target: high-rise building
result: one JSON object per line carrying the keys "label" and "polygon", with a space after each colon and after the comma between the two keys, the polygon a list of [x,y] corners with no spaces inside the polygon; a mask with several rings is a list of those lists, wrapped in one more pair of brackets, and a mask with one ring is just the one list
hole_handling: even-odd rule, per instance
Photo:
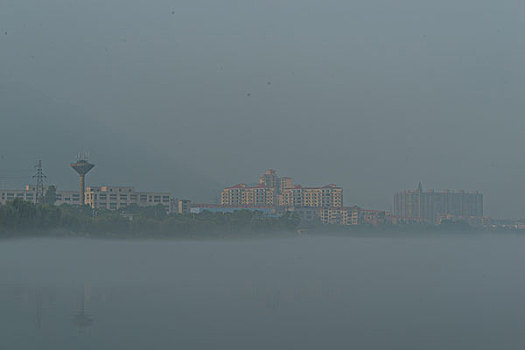
{"label": "high-rise building", "polygon": [[283,190],[279,198],[279,206],[286,207],[342,207],[343,203],[343,189],[333,184],[332,184],[321,187],[305,187],[298,185]]}
{"label": "high-rise building", "polygon": [[279,179],[279,184],[278,193],[280,194],[284,192],[284,190],[289,189],[293,187],[293,181],[291,177],[282,177],[280,178]]}
{"label": "high-rise building", "polygon": [[234,186],[225,188],[221,193],[221,198],[220,203],[224,206],[274,206],[274,188],[265,186],[263,183],[255,186],[251,186],[244,184],[239,184]]}
{"label": "high-rise building", "polygon": [[394,216],[398,218],[414,220],[431,223],[438,223],[441,217],[446,216],[466,219],[470,218],[483,216],[483,196],[480,192],[451,191],[447,190],[440,192],[430,190],[424,191],[420,182],[416,190],[409,190],[394,194]]}
{"label": "high-rise building", "polygon": [[260,178],[259,183],[260,184],[266,187],[277,189],[277,188],[279,184],[279,178],[277,175],[276,171],[272,169],[268,169]]}
{"label": "high-rise building", "polygon": [[221,193],[221,205],[226,206],[237,206],[241,205],[250,206],[272,206],[286,208],[300,208],[341,207],[343,204],[343,189],[333,184],[321,187],[305,187],[298,185],[294,186],[292,178],[288,177],[279,177],[274,169],[269,169],[260,177],[258,185],[251,185],[241,184],[225,188]]}

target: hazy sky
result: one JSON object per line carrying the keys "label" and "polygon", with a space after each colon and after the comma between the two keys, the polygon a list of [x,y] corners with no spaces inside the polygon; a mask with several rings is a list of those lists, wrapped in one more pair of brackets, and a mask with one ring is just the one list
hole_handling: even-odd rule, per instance
{"label": "hazy sky", "polygon": [[419,180],[426,188],[480,190],[485,194],[486,214],[497,217],[525,217],[525,134],[525,4],[519,0],[426,0],[322,0],[212,0],[91,0],[0,0],[0,186],[20,186],[29,180],[35,160],[43,159],[49,182],[64,188],[76,188],[79,180],[67,165],[80,150],[89,151],[96,167],[87,179],[90,184],[133,184],[140,190],[171,190],[175,195],[212,202],[221,186],[254,181],[265,168],[274,168],[304,184],[338,183],[345,188],[345,203],[390,210],[394,191],[416,187]]}

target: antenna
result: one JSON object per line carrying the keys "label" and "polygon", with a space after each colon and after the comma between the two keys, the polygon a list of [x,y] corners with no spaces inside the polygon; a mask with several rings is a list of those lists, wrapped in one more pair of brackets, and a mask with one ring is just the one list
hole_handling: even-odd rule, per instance
{"label": "antenna", "polygon": [[36,170],[36,174],[32,177],[37,180],[36,181],[36,203],[39,204],[43,202],[44,194],[44,182],[46,178],[46,177],[43,172],[42,164],[42,160],[39,160],[36,166],[35,165]]}

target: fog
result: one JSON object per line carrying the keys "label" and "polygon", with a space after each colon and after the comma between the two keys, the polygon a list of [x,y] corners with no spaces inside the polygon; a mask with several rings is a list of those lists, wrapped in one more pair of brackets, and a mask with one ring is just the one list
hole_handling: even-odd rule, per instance
{"label": "fog", "polygon": [[523,1],[514,0],[374,1],[356,0],[222,1],[152,0],[70,1],[0,0],[0,168],[5,186],[21,186],[30,180],[35,160],[43,159],[49,181],[64,189],[76,189],[78,181],[67,165],[79,151],[89,151],[96,168],[88,178],[89,183],[133,185],[145,190],[164,190],[199,201],[214,201],[221,186],[253,181],[260,172],[270,167],[305,184],[337,183],[345,188],[345,203],[390,210],[393,192],[414,187],[421,180],[426,188],[479,190],[485,194],[486,214],[495,217],[523,217],[525,189],[521,185],[525,167],[520,150],[525,147],[523,109],[525,58],[523,33],[525,29]]}
{"label": "fog", "polygon": [[0,305],[3,310],[0,325],[3,346],[12,349],[210,349],[350,349],[521,349],[525,346],[523,304],[525,285],[523,274],[525,237],[511,234],[395,234],[343,237],[302,236],[292,239],[265,239],[218,241],[152,241],[28,240],[4,241],[0,246]]}

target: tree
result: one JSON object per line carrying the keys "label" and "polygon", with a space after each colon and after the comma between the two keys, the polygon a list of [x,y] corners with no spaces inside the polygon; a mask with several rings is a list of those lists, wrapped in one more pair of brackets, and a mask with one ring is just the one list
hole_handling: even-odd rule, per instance
{"label": "tree", "polygon": [[47,190],[44,196],[43,203],[48,204],[54,205],[56,202],[56,186],[52,185],[50,185]]}

